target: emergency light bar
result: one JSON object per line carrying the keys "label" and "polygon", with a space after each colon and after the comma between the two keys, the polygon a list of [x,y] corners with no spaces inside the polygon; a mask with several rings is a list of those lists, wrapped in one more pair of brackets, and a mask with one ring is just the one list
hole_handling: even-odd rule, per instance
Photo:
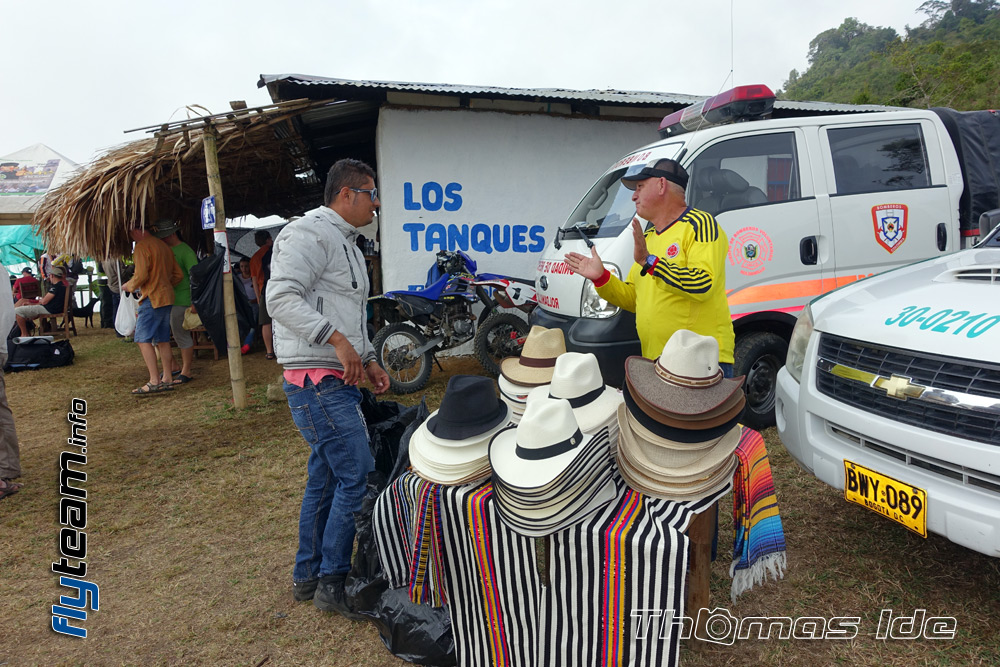
{"label": "emergency light bar", "polygon": [[659,125],[660,138],[665,138],[715,125],[758,119],[772,112],[775,99],[774,93],[765,85],[747,85],[734,88],[666,116]]}

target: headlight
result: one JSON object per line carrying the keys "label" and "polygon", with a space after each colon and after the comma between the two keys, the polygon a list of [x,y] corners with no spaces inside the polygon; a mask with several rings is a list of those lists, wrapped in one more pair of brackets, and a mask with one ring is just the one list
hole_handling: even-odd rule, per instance
{"label": "headlight", "polygon": [[800,314],[793,330],[789,343],[785,366],[788,371],[797,382],[801,382],[801,376],[809,340],[813,332],[814,324],[810,306],[808,304]]}
{"label": "headlight", "polygon": [[[619,308],[610,304],[599,296],[593,282],[585,279],[581,305],[581,311],[582,317],[602,319],[613,317],[619,312]],[[605,267],[616,277],[620,278],[620,271],[614,264],[605,264]]]}

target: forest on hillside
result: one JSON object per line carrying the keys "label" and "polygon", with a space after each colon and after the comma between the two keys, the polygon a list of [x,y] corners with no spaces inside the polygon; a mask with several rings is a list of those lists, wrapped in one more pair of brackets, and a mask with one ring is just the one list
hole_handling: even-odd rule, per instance
{"label": "forest on hillside", "polygon": [[812,100],[859,104],[877,104],[923,108],[945,106],[960,110],[1000,108],[1000,0],[927,0],[918,9],[928,18],[918,27],[906,27],[904,35],[899,35],[893,28],[872,26],[849,17],[838,27],[821,32],[810,43],[808,58],[809,66],[802,74],[793,69],[777,97],[790,100]]}

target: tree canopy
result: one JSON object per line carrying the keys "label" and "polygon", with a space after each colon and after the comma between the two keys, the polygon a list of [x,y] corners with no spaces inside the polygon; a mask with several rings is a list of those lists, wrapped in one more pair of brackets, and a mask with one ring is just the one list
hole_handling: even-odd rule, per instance
{"label": "tree canopy", "polygon": [[994,108],[1000,106],[1000,2],[996,0],[926,0],[918,9],[929,18],[916,28],[907,27],[905,36],[898,35],[894,29],[867,25],[856,18],[846,18],[840,26],[820,33],[810,43],[808,55],[809,67],[802,73],[792,70],[779,95],[782,99],[813,100],[860,104],[864,103],[919,107],[946,106],[958,109]]}

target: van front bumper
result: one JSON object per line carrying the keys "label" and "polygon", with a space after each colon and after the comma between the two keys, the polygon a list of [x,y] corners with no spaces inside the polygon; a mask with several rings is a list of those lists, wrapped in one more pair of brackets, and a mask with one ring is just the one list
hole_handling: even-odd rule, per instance
{"label": "van front bumper", "polygon": [[[1000,486],[996,472],[1000,467],[1000,448],[927,431],[864,412],[836,401],[818,392],[807,361],[801,385],[783,367],[777,377],[776,423],[779,435],[789,454],[805,469],[827,484],[842,491],[844,487],[845,459],[924,490],[927,494],[927,530],[958,544],[993,557],[1000,557]],[[954,463],[958,452],[979,462],[975,469]]]}
{"label": "van front bumper", "polygon": [[620,388],[624,379],[624,362],[627,357],[641,354],[641,347],[636,330],[634,314],[626,311],[621,311],[614,317],[603,319],[565,317],[545,310],[541,307],[536,307],[529,316],[529,324],[549,328],[557,328],[563,330],[567,351],[586,353],[592,353],[597,357],[605,383]]}

